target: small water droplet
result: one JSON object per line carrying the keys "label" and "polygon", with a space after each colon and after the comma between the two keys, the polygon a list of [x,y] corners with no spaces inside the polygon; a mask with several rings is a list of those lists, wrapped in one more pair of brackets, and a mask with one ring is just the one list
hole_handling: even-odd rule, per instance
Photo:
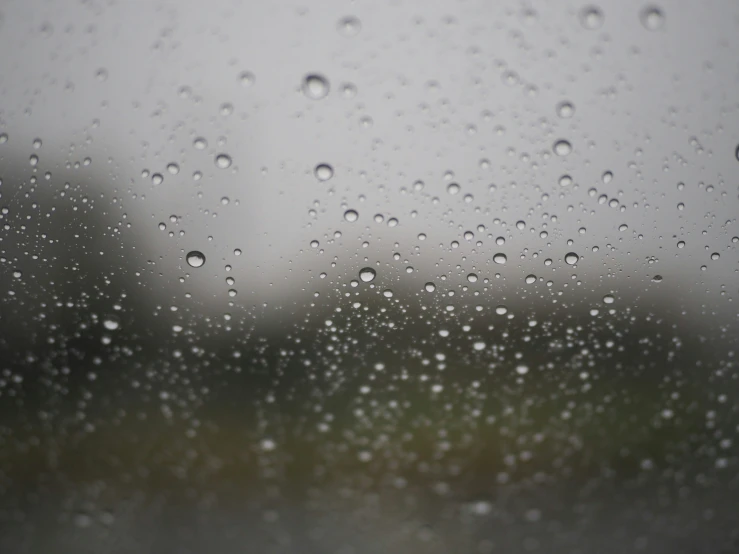
{"label": "small water droplet", "polygon": [[204,265],[205,261],[205,257],[203,253],[199,251],[190,251],[185,258],[187,262],[191,267],[198,268]]}
{"label": "small water droplet", "polygon": [[346,16],[339,20],[337,27],[338,32],[343,36],[348,37],[356,36],[361,30],[361,23],[359,19],[355,17],[351,16]]}
{"label": "small water droplet", "polygon": [[655,275],[652,279],[653,282],[661,282],[663,279],[664,278],[660,275]]}
{"label": "small water droplet", "polygon": [[573,181],[572,182],[572,178],[568,175],[564,175],[560,177],[559,181],[559,185],[563,187],[567,187],[571,185]]}
{"label": "small water droplet", "polygon": [[239,74],[238,78],[242,86],[246,88],[252,86],[255,82],[256,79],[254,74],[249,71],[243,71]]}
{"label": "small water droplet", "polygon": [[358,212],[352,209],[350,209],[345,211],[344,215],[344,219],[348,222],[353,222],[357,221],[358,217]]}
{"label": "small water droplet", "polygon": [[614,303],[615,299],[613,295],[608,294],[603,297],[603,302],[606,304],[610,304]]}
{"label": "small water droplet", "polygon": [[317,74],[309,74],[304,78],[302,88],[304,95],[311,99],[316,100],[323,99],[328,95],[330,87],[327,79],[321,75]]}
{"label": "small water droplet", "polygon": [[174,175],[178,174],[180,170],[178,165],[175,163],[169,163],[167,166],[167,170],[170,174]]}
{"label": "small water droplet", "polygon": [[528,373],[529,369],[527,366],[523,365],[518,365],[516,368],[516,372],[520,375],[524,375]]}
{"label": "small water droplet", "polygon": [[226,154],[218,154],[215,159],[215,165],[220,169],[226,169],[230,167],[232,163],[232,160],[230,156]]}
{"label": "small water droplet", "polygon": [[494,255],[493,260],[495,263],[500,264],[505,264],[507,261],[507,256],[502,253],[498,253]]}
{"label": "small water droplet", "polygon": [[203,150],[207,147],[208,143],[206,139],[203,137],[196,137],[193,141],[193,145],[195,149],[199,150]]}
{"label": "small water droplet", "polygon": [[158,173],[154,173],[151,178],[153,184],[156,185],[160,185],[163,181],[163,177],[162,175]]}
{"label": "small water droplet", "polygon": [[454,195],[458,194],[460,190],[460,186],[456,183],[450,183],[447,187],[447,191],[449,195]]}
{"label": "small water droplet", "polygon": [[516,224],[517,229],[522,230],[524,230],[526,225],[524,221],[523,220],[519,220]]}
{"label": "small water droplet", "polygon": [[481,341],[476,341],[478,342],[473,343],[473,349],[477,351],[481,351],[485,349],[486,345],[485,343]]}
{"label": "small water droplet", "polygon": [[[9,137],[7,133],[3,133],[1,134],[0,135],[0,144],[3,144],[8,142]],[[737,153],[737,157],[739,160],[739,148],[738,146]]]}
{"label": "small water droplet", "polygon": [[376,276],[376,271],[372,268],[366,267],[361,269],[359,273],[360,280],[363,282],[368,283],[374,280]]}
{"label": "small water droplet", "polygon": [[471,273],[467,275],[467,281],[471,283],[473,283],[477,282],[478,278],[478,277],[475,273]]}
{"label": "small water droplet", "polygon": [[661,28],[664,24],[665,17],[663,12],[658,6],[650,5],[643,9],[640,14],[640,19],[644,27],[648,30],[656,30]]}
{"label": "small water droplet", "polygon": [[394,295],[393,294],[392,290],[388,289],[387,289],[383,291],[383,295],[388,298],[390,298]]}
{"label": "small water droplet", "polygon": [[532,274],[529,274],[525,279],[526,284],[533,284],[536,280],[536,276]]}
{"label": "small water droplet", "polygon": [[436,289],[436,285],[432,282],[427,282],[424,287],[427,292],[434,292]]}
{"label": "small water droplet", "polygon": [[316,178],[320,181],[325,181],[330,180],[333,176],[334,172],[332,166],[325,164],[320,164],[315,167],[314,174]]}
{"label": "small water droplet", "polygon": [[590,5],[592,6],[587,6],[581,9],[580,14],[580,20],[581,24],[585,29],[592,30],[598,29],[603,25],[604,19],[604,15],[602,11],[599,7]]}
{"label": "small water droplet", "polygon": [[716,252],[715,252],[711,254],[711,260],[717,260],[720,258],[720,254]]}
{"label": "small water droplet", "polygon": [[571,118],[574,114],[575,109],[573,104],[568,101],[562,101],[557,105],[556,110],[559,117],[564,119]]}
{"label": "small water droplet", "polygon": [[602,177],[602,181],[605,185],[606,184],[610,183],[613,177],[613,173],[611,171],[607,171],[603,173]]}
{"label": "small water droplet", "polygon": [[500,305],[495,308],[495,310],[496,314],[501,315],[505,315],[508,311],[507,307],[503,305]]}

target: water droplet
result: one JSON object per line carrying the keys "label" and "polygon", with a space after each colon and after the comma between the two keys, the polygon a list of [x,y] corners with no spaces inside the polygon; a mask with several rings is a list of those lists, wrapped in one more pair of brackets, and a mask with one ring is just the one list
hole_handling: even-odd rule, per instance
{"label": "water droplet", "polygon": [[256,79],[254,74],[249,71],[243,71],[239,74],[238,78],[242,86],[246,88],[252,86],[255,82]]}
{"label": "water droplet", "polygon": [[232,160],[230,156],[226,154],[218,154],[215,159],[215,165],[220,169],[226,169],[230,167],[232,163]]}
{"label": "water droplet", "polygon": [[473,344],[473,346],[474,350],[479,351],[481,351],[485,349],[486,345],[485,343],[481,341],[478,341]]}
{"label": "water droplet", "polygon": [[605,185],[606,184],[610,183],[613,177],[613,173],[611,171],[607,171],[603,173],[602,177],[602,181]]}
{"label": "water droplet", "polygon": [[370,267],[366,267],[361,269],[359,273],[360,280],[363,282],[368,283],[374,280],[376,276],[376,271]]}
{"label": "water droplet", "polygon": [[644,27],[648,30],[656,30],[662,27],[664,23],[665,17],[661,9],[651,4],[643,9],[640,14],[640,19]]}
{"label": "water droplet", "polygon": [[571,144],[567,141],[562,139],[554,143],[553,149],[556,155],[561,156],[566,156],[570,154],[572,150]]}
{"label": "water droplet", "polygon": [[507,261],[507,256],[502,253],[498,253],[494,255],[493,260],[495,263],[500,264],[505,264]]}
{"label": "water droplet", "polygon": [[685,244],[685,241],[678,241],[677,246],[677,247],[681,249],[684,248]]}
{"label": "water droplet", "polygon": [[350,209],[344,212],[344,218],[346,221],[351,223],[357,221],[358,217],[358,212],[352,209]]}
{"label": "water droplet", "polygon": [[192,251],[187,254],[186,259],[187,262],[191,267],[198,268],[204,265],[205,261],[205,257],[203,253],[199,251]]}
{"label": "water droplet", "polygon": [[114,316],[108,316],[103,320],[103,324],[104,328],[108,330],[113,331],[118,329],[120,325],[118,318]]}
{"label": "water droplet", "polygon": [[610,304],[614,303],[615,299],[613,295],[608,294],[603,297],[603,302],[606,304]]}
{"label": "water droplet", "polygon": [[436,285],[432,282],[427,282],[425,285],[425,290],[428,292],[434,292],[436,289]]}
{"label": "water droplet", "polygon": [[520,375],[524,375],[528,373],[529,369],[527,366],[523,365],[520,365],[516,367],[516,372]]}
{"label": "water droplet", "polygon": [[158,173],[154,173],[151,178],[153,184],[156,185],[160,185],[163,181],[163,177],[162,175]]}
{"label": "water droplet", "polygon": [[660,275],[655,275],[652,279],[653,282],[661,282],[663,279],[664,278]]}
{"label": "water droplet", "polygon": [[568,101],[562,101],[557,105],[556,110],[559,117],[564,119],[571,118],[574,114],[575,109],[573,104]]}
{"label": "water droplet", "polygon": [[[3,133],[1,134],[0,135],[0,144],[3,144],[8,142],[9,137],[7,133]],[[739,160],[739,146],[737,149],[737,157]]]}
{"label": "water droplet", "polygon": [[304,78],[302,88],[303,93],[309,98],[315,100],[323,99],[328,95],[330,87],[327,79],[321,75],[317,74],[309,74]]}
{"label": "water droplet", "polygon": [[495,308],[495,310],[496,314],[501,315],[505,315],[508,311],[507,307],[503,305],[500,305]]}
{"label": "water droplet", "polygon": [[193,141],[193,145],[195,149],[199,150],[203,150],[207,148],[208,144],[207,140],[203,137],[196,137]]}
{"label": "water droplet", "polygon": [[170,174],[174,175],[178,174],[180,170],[178,165],[175,163],[171,163],[167,165],[167,170]]}
{"label": "water droplet", "polygon": [[467,281],[471,283],[473,283],[477,282],[478,278],[478,277],[475,273],[471,273],[467,275]]}
{"label": "water droplet", "polygon": [[346,16],[339,20],[337,27],[338,32],[343,36],[347,37],[356,36],[361,30],[361,24],[360,20],[355,17],[351,16]]}
{"label": "water droplet", "polygon": [[533,284],[536,280],[536,276],[532,274],[529,274],[525,279],[526,284]]}
{"label": "water droplet", "polygon": [[326,181],[332,178],[334,173],[332,166],[325,164],[320,164],[315,167],[314,174],[316,178],[320,181]]}
{"label": "water droplet", "polygon": [[458,194],[460,190],[460,186],[456,183],[450,183],[447,187],[447,191],[450,195],[454,195]]}
{"label": "water droplet", "polygon": [[517,229],[522,230],[524,230],[526,225],[524,221],[520,220],[516,222],[516,225]]}
{"label": "water droplet", "polygon": [[565,260],[568,265],[574,265],[579,261],[579,257],[576,253],[572,252],[568,252],[565,257]]}
{"label": "water droplet", "polygon": [[585,29],[592,30],[598,29],[603,25],[604,19],[604,15],[601,9],[596,6],[587,6],[581,9],[580,14],[580,20],[581,24]]}
{"label": "water droplet", "polygon": [[568,175],[564,175],[560,177],[559,181],[559,185],[563,187],[567,187],[571,185],[573,181],[572,182],[572,178]]}
{"label": "water droplet", "polygon": [[392,290],[388,289],[387,289],[383,291],[383,295],[387,298],[391,298],[393,295],[393,294]]}
{"label": "water droplet", "polygon": [[716,252],[715,252],[711,254],[711,260],[717,260],[720,258],[720,254]]}

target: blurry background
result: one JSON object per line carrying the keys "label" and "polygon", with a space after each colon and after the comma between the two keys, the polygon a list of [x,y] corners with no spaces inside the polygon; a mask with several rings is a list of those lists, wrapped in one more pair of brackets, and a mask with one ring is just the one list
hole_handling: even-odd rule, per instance
{"label": "blurry background", "polygon": [[739,214],[739,6],[734,2],[420,2],[79,2],[10,0],[0,10],[0,552],[339,552],[736,552],[739,548],[737,485],[737,321]]}

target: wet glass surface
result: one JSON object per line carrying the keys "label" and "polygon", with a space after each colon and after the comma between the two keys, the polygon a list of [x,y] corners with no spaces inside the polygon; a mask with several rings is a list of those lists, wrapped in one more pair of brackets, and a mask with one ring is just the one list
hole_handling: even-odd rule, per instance
{"label": "wet glass surface", "polygon": [[512,553],[735,552],[739,549],[737,320],[739,223],[739,4],[733,1],[483,2],[361,1],[281,2],[78,2],[8,0],[0,9],[0,552],[115,553]]}

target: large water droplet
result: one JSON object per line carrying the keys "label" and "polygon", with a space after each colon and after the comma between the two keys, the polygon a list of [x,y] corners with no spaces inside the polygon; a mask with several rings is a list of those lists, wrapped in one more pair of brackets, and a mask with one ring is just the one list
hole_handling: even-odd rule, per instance
{"label": "large water droplet", "polygon": [[530,275],[526,276],[525,281],[528,284],[533,284],[536,280],[536,276],[532,274],[528,274]]}
{"label": "large water droplet", "polygon": [[478,277],[475,273],[471,273],[467,275],[467,278],[468,282],[473,283],[477,282],[478,278]]}
{"label": "large water droplet", "polygon": [[566,254],[565,258],[565,262],[569,265],[574,265],[579,261],[579,257],[576,253],[572,252],[570,252]]}
{"label": "large water droplet", "polygon": [[603,297],[603,302],[606,304],[610,304],[614,303],[615,299],[613,295],[608,294]]}
{"label": "large water droplet", "polygon": [[349,209],[344,213],[344,217],[346,221],[351,223],[357,221],[358,217],[358,213],[354,210],[353,209]]}
{"label": "large water droplet", "polygon": [[309,98],[315,100],[323,99],[328,95],[330,87],[327,79],[321,75],[317,74],[309,74],[304,78],[302,88],[303,93]]}
{"label": "large water droplet", "polygon": [[230,156],[226,154],[218,154],[215,159],[215,165],[220,169],[226,169],[230,167],[232,163],[232,160]]}
{"label": "large water droplet", "polygon": [[334,172],[332,166],[325,164],[320,164],[315,167],[314,174],[316,178],[320,181],[326,181],[332,178]]}
{"label": "large water droplet", "polygon": [[361,269],[359,273],[360,280],[366,283],[368,283],[374,280],[376,276],[376,271],[370,267],[366,267]]}
{"label": "large water droplet", "polygon": [[566,156],[570,154],[572,150],[571,144],[567,141],[562,139],[554,143],[553,149],[556,155],[561,156]]}
{"label": "large water droplet", "polygon": [[450,195],[454,195],[458,194],[460,190],[460,186],[456,183],[450,183],[447,187],[447,191]]}
{"label": "large water droplet", "polygon": [[498,253],[494,255],[493,260],[495,263],[500,264],[505,264],[507,261],[507,256],[502,253]]}
{"label": "large water droplet", "polygon": [[434,292],[436,289],[436,285],[432,282],[427,282],[425,285],[425,290],[428,292]]}
{"label": "large water droplet", "polygon": [[107,316],[103,321],[103,325],[105,329],[112,331],[118,329],[120,325],[119,319],[115,316]]}
{"label": "large water droplet", "polygon": [[192,251],[187,254],[186,259],[187,262],[191,267],[198,268],[204,265],[205,261],[205,257],[203,253],[199,251]]}

